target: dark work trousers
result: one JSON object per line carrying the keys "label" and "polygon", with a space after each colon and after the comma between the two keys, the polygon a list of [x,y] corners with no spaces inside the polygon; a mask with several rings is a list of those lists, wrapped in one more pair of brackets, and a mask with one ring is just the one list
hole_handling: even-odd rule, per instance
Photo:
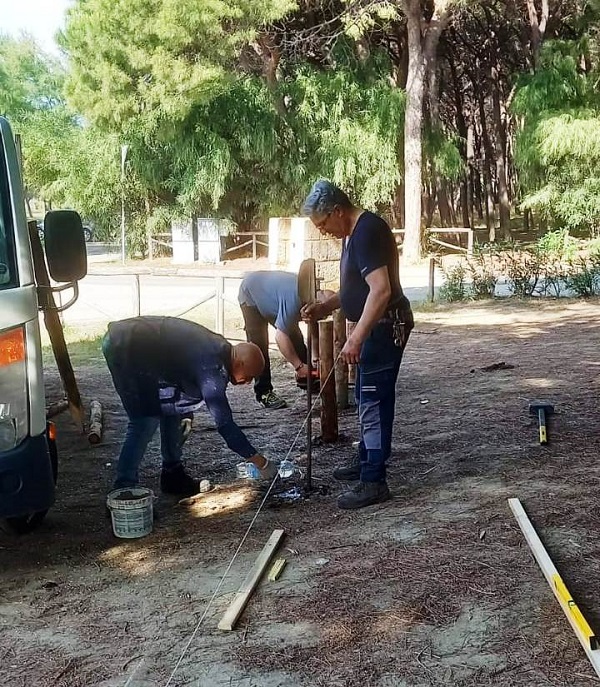
{"label": "dark work trousers", "polygon": [[147,416],[142,414],[141,401],[144,394],[158,393],[154,381],[141,379],[122,366],[114,354],[108,334],[103,340],[102,347],[115,387],[121,399],[128,416],[128,422],[125,439],[118,460],[114,485],[115,489],[138,486],[139,482],[139,467],[146,450],[158,427],[160,427],[162,466],[163,470],[170,471],[182,469],[182,443],[181,420],[185,417],[192,418],[193,414],[162,416]]}
{"label": "dark work trousers", "polygon": [[[275,326],[275,322],[265,318],[255,306],[240,304],[241,310],[243,315],[247,341],[256,344],[260,349],[265,360],[265,367],[261,375],[255,378],[254,391],[258,401],[265,394],[273,390],[271,379],[271,374],[269,354],[269,348],[268,325]],[[302,333],[298,325],[287,332],[298,356],[303,363],[307,363],[307,350]]]}
{"label": "dark work trousers", "polygon": [[404,349],[394,344],[393,325],[390,321],[376,324],[361,348],[361,356],[357,371],[355,387],[355,395],[359,413],[360,429],[359,453],[361,464],[360,480],[364,482],[384,482],[386,477],[386,461],[390,458],[395,406],[395,388]]}

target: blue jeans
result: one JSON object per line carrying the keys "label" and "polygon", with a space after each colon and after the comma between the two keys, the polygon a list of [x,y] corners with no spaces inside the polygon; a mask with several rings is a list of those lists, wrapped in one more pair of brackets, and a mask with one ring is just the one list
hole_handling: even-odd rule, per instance
{"label": "blue jeans", "polygon": [[359,453],[361,465],[360,480],[366,482],[384,482],[386,477],[386,462],[390,456],[395,407],[395,388],[404,349],[394,344],[393,327],[391,323],[377,323],[363,344],[361,351],[361,361],[358,366],[355,389],[356,402],[358,407],[360,426],[360,436]]}
{"label": "blue jeans", "polygon": [[139,485],[139,466],[145,453],[148,444],[154,436],[156,429],[160,425],[162,469],[169,471],[182,467],[181,431],[180,426],[182,416],[175,416],[151,417],[129,417],[125,440],[120,453],[114,485],[115,489],[135,486]]}
{"label": "blue jeans", "polygon": [[162,466],[164,470],[171,471],[182,467],[182,450],[181,415],[163,416],[145,416],[140,413],[141,394],[147,393],[149,385],[132,374],[121,364],[111,347],[108,335],[103,340],[102,349],[112,376],[114,384],[128,416],[128,423],[125,440],[120,452],[114,485],[115,489],[137,486],[139,482],[139,467],[149,443],[160,424]]}

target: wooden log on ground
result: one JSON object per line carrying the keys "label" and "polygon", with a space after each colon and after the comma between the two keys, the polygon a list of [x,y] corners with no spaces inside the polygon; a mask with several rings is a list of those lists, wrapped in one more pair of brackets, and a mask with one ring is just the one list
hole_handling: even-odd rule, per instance
{"label": "wooden log on ground", "polygon": [[320,382],[321,398],[321,441],[328,443],[338,441],[338,418],[336,396],[335,376],[333,372],[333,320],[319,321]]}
{"label": "wooden log on ground", "polygon": [[68,401],[69,410],[74,421],[83,434],[84,428],[84,410],[65,340],[62,325],[60,321],[59,314],[55,309],[55,301],[50,289],[50,280],[45,262],[44,253],[35,221],[28,221],[28,227],[34,266],[35,279],[38,286],[46,290],[41,302],[45,325],[49,335],[54,355]]}
{"label": "wooden log on ground", "polygon": [[274,531],[258,557],[253,567],[249,572],[224,615],[218,625],[219,630],[229,631],[233,630],[238,620],[247,604],[249,599],[259,582],[275,552],[285,534],[283,529],[278,529]]}
{"label": "wooden log on ground", "polygon": [[88,434],[88,439],[89,443],[95,445],[101,442],[102,434],[102,405],[97,401],[95,400],[90,403],[90,418]]}
{"label": "wooden log on ground", "polygon": [[62,400],[53,403],[47,408],[46,413],[46,418],[49,419],[58,415],[68,409],[68,399],[60,399]]}
{"label": "wooden log on ground", "polygon": [[338,408],[345,409],[348,407],[348,365],[342,361],[339,355],[346,341],[346,319],[344,313],[340,308],[333,313],[334,331],[334,350],[335,370],[335,375],[336,395]]}

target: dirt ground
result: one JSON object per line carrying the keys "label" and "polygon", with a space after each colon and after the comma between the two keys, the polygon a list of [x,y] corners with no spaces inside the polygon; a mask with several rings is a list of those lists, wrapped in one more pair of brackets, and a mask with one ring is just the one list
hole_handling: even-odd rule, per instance
{"label": "dirt ground", "polygon": [[[314,448],[315,481],[321,492],[302,502],[278,507],[267,501],[207,614],[206,607],[255,512],[262,494],[246,481],[235,479],[235,458],[216,433],[207,414],[200,414],[186,448],[190,470],[222,486],[186,509],[162,496],[156,501],[159,518],[151,535],[137,540],[116,540],[103,509],[126,420],[99,353],[76,369],[85,401],[97,398],[104,406],[105,434],[100,446],[90,447],[65,414],[58,418],[60,469],[57,503],[38,532],[20,538],[0,534],[0,684],[11,687],[122,686],[346,687],[507,686],[586,686],[600,683],[537,566],[507,505],[507,497],[519,497],[591,626],[600,629],[599,446],[597,395],[600,378],[598,302],[500,302],[420,312],[400,373],[390,486],[394,497],[388,503],[357,512],[339,512],[334,499],[344,488],[330,477],[332,468],[352,451],[357,421],[353,407],[340,414],[341,442]],[[233,388],[229,395],[237,419],[254,443],[275,459],[305,452],[305,433],[292,445],[306,412],[305,399],[286,368],[275,365],[276,388],[289,401],[289,409],[267,412],[254,402],[251,388]],[[217,621],[274,528],[286,529],[283,552],[289,563],[278,582],[262,582],[235,632],[219,632]],[[538,445],[536,421],[528,414],[528,399],[547,398],[555,404],[548,447]],[[158,442],[154,443],[143,467],[144,482],[158,491]],[[49,372],[48,400],[61,396],[56,372]],[[480,369],[500,361],[515,367],[490,371]]]}

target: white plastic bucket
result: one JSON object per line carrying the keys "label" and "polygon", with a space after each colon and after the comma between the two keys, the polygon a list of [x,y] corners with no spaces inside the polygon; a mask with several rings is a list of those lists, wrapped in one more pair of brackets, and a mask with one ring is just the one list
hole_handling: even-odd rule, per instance
{"label": "white plastic bucket", "polygon": [[150,534],[153,528],[153,507],[154,495],[151,489],[137,487],[117,489],[107,495],[107,506],[110,510],[113,530],[116,537],[123,538],[138,538]]}

